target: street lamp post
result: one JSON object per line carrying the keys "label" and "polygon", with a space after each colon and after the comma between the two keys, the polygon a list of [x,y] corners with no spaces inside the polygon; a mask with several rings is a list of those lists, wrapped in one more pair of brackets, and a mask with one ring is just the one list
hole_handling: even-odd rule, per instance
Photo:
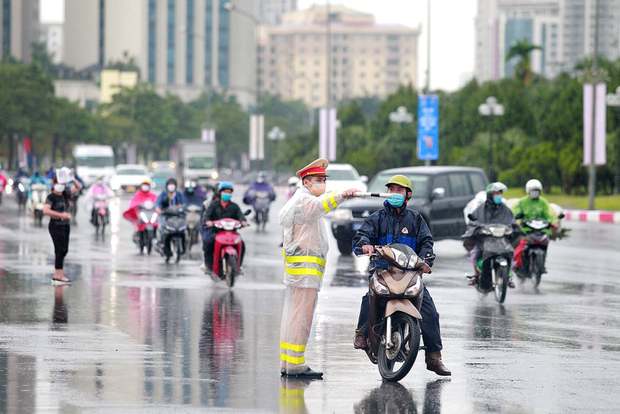
{"label": "street lamp post", "polygon": [[400,128],[402,134],[402,130],[405,124],[411,124],[413,121],[413,115],[409,112],[408,112],[407,108],[403,106],[399,106],[395,111],[389,114],[389,120],[393,123],[398,124]]}
{"label": "street lamp post", "polygon": [[493,96],[489,96],[485,102],[479,105],[478,110],[479,114],[484,117],[488,117],[491,122],[491,126],[489,129],[489,141],[488,164],[488,168],[489,178],[492,182],[496,180],[495,174],[493,166],[493,138],[492,117],[498,117],[504,115],[504,106],[498,103],[496,98]]}
{"label": "street lamp post", "polygon": [[[278,147],[278,143],[286,139],[286,133],[277,126],[274,126],[267,134],[268,139],[274,143],[274,152]],[[272,154],[271,159],[271,165],[273,169],[274,161],[274,154]]]}
{"label": "street lamp post", "polygon": [[[616,170],[614,180],[614,191],[616,194],[620,194],[620,134],[616,141]],[[615,93],[611,93],[607,95],[606,100],[607,106],[614,107],[617,109],[618,115],[618,124],[617,129],[620,129],[620,85]]]}

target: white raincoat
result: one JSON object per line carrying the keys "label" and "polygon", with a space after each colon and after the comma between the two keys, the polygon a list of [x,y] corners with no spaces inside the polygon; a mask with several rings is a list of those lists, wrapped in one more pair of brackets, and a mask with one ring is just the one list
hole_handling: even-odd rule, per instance
{"label": "white raincoat", "polygon": [[281,327],[280,349],[281,371],[288,373],[303,372],[307,367],[305,363],[305,355],[306,345],[310,334],[318,293],[322,283],[328,249],[327,229],[323,219],[326,214],[334,210],[344,200],[341,194],[328,193],[318,197],[312,195],[307,188],[301,187],[285,205],[280,213],[280,223],[283,229],[284,282],[287,287]]}

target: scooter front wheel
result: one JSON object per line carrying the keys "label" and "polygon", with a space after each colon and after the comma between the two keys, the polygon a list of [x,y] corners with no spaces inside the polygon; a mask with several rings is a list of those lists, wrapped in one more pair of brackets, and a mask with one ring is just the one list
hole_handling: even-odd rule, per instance
{"label": "scooter front wheel", "polygon": [[237,260],[235,256],[227,255],[224,260],[226,261],[225,268],[225,278],[227,286],[231,288],[234,286],[236,274],[237,264]]}
{"label": "scooter front wheel", "polygon": [[407,314],[401,312],[397,312],[391,316],[391,323],[392,329],[391,340],[392,346],[388,350],[386,334],[384,334],[379,345],[378,356],[377,354],[379,374],[387,381],[398,381],[405,377],[411,369],[418,355],[420,339],[420,330],[418,320]]}

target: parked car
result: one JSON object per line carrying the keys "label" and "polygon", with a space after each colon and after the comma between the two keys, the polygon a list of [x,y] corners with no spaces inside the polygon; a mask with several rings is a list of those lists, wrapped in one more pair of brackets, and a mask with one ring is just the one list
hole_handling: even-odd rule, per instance
{"label": "parked car", "polygon": [[[478,168],[451,166],[431,166],[429,167],[410,167],[385,170],[378,173],[369,185],[369,192],[385,192],[385,184],[392,175],[399,174],[406,175],[412,180],[414,188],[412,202],[408,203],[408,208],[419,210],[430,227],[435,240],[448,239],[459,239],[465,230],[465,222],[463,214],[463,210],[469,201],[480,191],[484,190],[488,182],[487,178],[483,171]],[[352,240],[355,233],[369,215],[383,207],[383,199],[352,199],[343,203],[334,212],[331,222],[332,232],[337,241],[340,253],[349,256],[352,252]]]}
{"label": "parked car", "polygon": [[121,164],[116,167],[116,174],[111,178],[110,185],[112,190],[117,191],[135,192],[144,181],[149,179],[149,175],[145,166],[136,164]]}
{"label": "parked car", "polygon": [[355,168],[349,164],[330,164],[327,169],[327,172],[329,177],[327,181],[326,191],[340,192],[352,188],[356,188],[362,192],[367,192],[367,184],[368,178],[365,176],[360,176]]}

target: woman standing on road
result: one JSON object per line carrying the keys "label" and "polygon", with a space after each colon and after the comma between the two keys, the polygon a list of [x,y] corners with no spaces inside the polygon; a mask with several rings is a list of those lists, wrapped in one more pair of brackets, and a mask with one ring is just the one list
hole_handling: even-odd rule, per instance
{"label": "woman standing on road", "polygon": [[53,188],[46,200],[43,213],[50,217],[49,230],[54,245],[55,255],[55,270],[52,279],[52,283],[57,283],[66,284],[70,283],[70,279],[66,277],[63,270],[65,257],[68,251],[70,231],[71,214],[69,213],[71,200],[71,193],[81,190],[79,184],[75,186],[71,186],[71,190],[67,189],[65,183],[59,183],[57,176],[53,182]]}

